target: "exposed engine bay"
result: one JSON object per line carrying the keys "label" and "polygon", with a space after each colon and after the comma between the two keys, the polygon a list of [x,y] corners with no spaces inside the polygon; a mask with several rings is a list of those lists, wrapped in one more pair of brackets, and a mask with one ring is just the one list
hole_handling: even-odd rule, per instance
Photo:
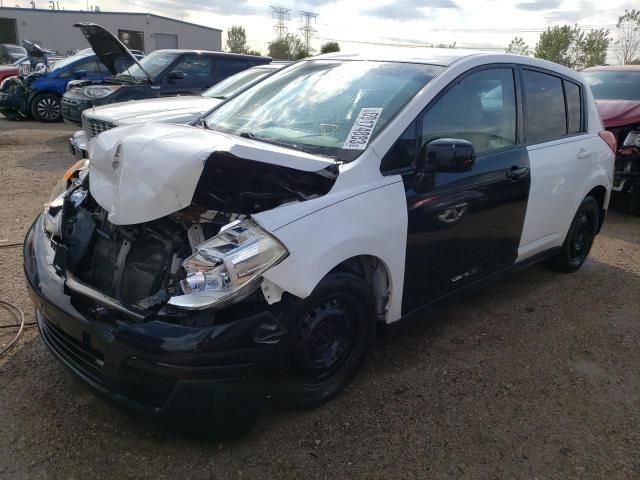
{"label": "exposed engine bay", "polygon": [[54,263],[63,275],[68,274],[104,295],[136,309],[155,312],[165,307],[172,296],[186,293],[180,283],[188,275],[183,266],[184,260],[196,253],[198,245],[219,234],[222,228],[234,222],[247,219],[250,214],[274,208],[287,203],[304,201],[328,193],[335,180],[335,175],[325,171],[321,174],[240,159],[227,154],[214,153],[207,161],[190,206],[164,217],[143,223],[130,225],[116,225],[108,221],[108,212],[98,204],[89,191],[89,174],[87,169],[75,171],[67,181],[66,191],[50,203],[46,211],[45,227],[56,251]]}

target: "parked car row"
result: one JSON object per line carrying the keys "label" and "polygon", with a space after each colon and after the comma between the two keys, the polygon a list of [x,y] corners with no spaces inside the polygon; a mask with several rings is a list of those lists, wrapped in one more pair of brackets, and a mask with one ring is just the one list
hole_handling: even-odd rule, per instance
{"label": "parked car row", "polygon": [[[195,121],[185,122],[210,98],[188,97],[184,113],[173,109],[180,100],[128,103],[92,108],[80,115],[89,142],[89,160],[79,160],[63,177],[25,238],[24,267],[40,333],[51,352],[78,376],[114,401],[151,414],[213,417],[213,429],[249,423],[255,405],[274,397],[302,407],[316,406],[336,396],[351,380],[362,364],[377,328],[419,315],[440,302],[537,261],[545,260],[562,272],[580,269],[604,220],[612,190],[616,139],[602,124],[591,90],[581,74],[550,62],[518,56],[443,49],[379,50],[370,54],[327,54],[297,62],[230,88],[224,99]],[[162,54],[129,66],[129,79],[76,87],[135,90],[134,78],[149,86],[160,73],[178,82],[176,58],[155,65]],[[164,121],[143,124],[145,115]]]}
{"label": "parked car row", "polygon": [[32,116],[37,120],[45,122],[56,122],[63,119],[70,122],[81,123],[81,112],[89,108],[123,101],[183,95],[196,95],[216,83],[251,66],[270,64],[271,59],[267,57],[189,50],[158,50],[143,58],[133,54],[116,38],[101,26],[89,23],[76,24],[92,47],[58,62],[52,69],[43,68],[34,73],[8,78],[0,86],[0,112],[11,118]]}

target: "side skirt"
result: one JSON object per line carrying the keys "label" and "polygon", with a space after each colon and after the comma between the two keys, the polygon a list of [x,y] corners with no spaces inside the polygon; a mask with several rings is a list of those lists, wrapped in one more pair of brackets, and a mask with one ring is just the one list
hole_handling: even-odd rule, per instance
{"label": "side skirt", "polygon": [[424,319],[424,316],[429,314],[431,310],[442,305],[445,305],[452,300],[459,298],[461,296],[480,291],[502,280],[506,277],[525,268],[553,257],[560,252],[561,247],[556,247],[539,253],[518,263],[512,265],[459,289],[449,293],[409,312],[396,321],[386,325],[388,333],[395,332],[396,329],[401,328],[419,318]]}

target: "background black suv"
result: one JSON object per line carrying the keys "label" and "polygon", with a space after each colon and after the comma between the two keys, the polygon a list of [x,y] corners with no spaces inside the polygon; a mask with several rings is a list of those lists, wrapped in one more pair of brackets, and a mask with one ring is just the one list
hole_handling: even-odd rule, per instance
{"label": "background black suv", "polygon": [[64,120],[80,124],[82,111],[90,107],[131,100],[186,94],[190,95],[197,94],[225,78],[253,66],[270,63],[272,58],[266,57],[194,50],[161,50],[155,51],[138,62],[121,42],[104,28],[95,24],[84,23],[75,25],[80,28],[97,55],[113,75],[110,79],[101,81],[75,81],[63,97],[61,106]]}

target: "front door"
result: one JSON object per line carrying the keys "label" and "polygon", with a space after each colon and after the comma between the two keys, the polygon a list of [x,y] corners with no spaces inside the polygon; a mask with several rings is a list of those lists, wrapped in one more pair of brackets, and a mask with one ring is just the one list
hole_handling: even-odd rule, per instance
{"label": "front door", "polygon": [[161,96],[189,95],[196,95],[213,84],[213,65],[212,56],[204,55],[188,54],[190,55],[183,55],[171,68],[162,81]]}
{"label": "front door", "polygon": [[[514,71],[511,67],[496,67],[472,72],[457,80],[418,117],[383,160],[383,170],[390,165],[397,169],[400,156],[409,155],[415,168],[403,174],[407,199],[408,227],[403,303],[404,314],[513,264],[516,260],[523,227],[530,185],[529,162],[526,149],[518,141],[518,113]],[[472,142],[477,156],[475,164],[469,171],[454,173],[437,172],[423,161],[426,143],[439,138],[463,139]]]}

